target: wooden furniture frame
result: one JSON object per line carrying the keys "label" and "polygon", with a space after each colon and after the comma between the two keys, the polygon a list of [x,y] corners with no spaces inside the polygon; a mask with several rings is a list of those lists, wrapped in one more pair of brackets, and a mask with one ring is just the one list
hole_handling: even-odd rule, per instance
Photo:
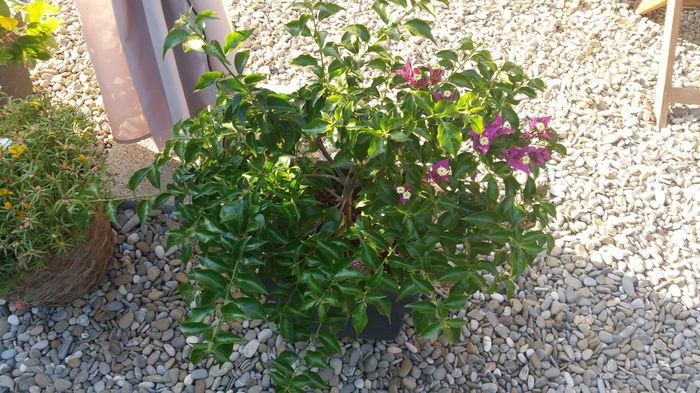
{"label": "wooden furniture frame", "polygon": [[666,127],[668,122],[669,106],[675,103],[689,105],[700,105],[700,89],[694,88],[685,88],[673,87],[673,73],[675,58],[675,53],[681,22],[681,12],[684,6],[693,7],[700,7],[700,0],[637,0],[636,8],[639,13],[648,12],[667,4],[664,29],[662,41],[662,49],[654,108],[658,129]]}

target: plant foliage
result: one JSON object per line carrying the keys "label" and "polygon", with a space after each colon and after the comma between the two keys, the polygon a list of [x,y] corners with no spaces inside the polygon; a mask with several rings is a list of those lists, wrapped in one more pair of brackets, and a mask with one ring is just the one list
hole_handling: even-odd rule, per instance
{"label": "plant foliage", "polygon": [[103,155],[94,153],[95,143],[102,143],[96,139],[92,130],[94,126],[87,116],[75,108],[52,103],[48,97],[31,97],[23,100],[10,100],[0,110],[0,292],[8,290],[18,276],[29,270],[41,268],[49,255],[63,251],[81,239],[103,193],[102,185],[105,174]]}
{"label": "plant foliage", "polygon": [[[257,85],[265,77],[247,69],[249,53],[239,47],[251,34],[250,29],[231,33],[224,43],[204,40],[203,29],[211,14],[183,17],[167,36],[165,50],[182,44],[185,50],[201,51],[221,61],[228,73],[207,72],[198,81],[197,88],[216,87],[216,104],[177,124],[169,141],[152,165],[135,174],[133,186],[147,178],[156,186],[160,167],[177,159],[174,181],[153,204],[157,206],[172,196],[184,225],[168,234],[169,245],[182,244],[185,263],[196,249],[198,260],[190,274],[193,284],[180,287],[194,301],[182,331],[199,338],[190,355],[194,364],[208,354],[226,362],[240,338],[228,328],[231,321],[257,319],[272,321],[289,342],[309,342],[300,356],[289,351],[276,355],[272,377],[282,393],[324,386],[315,369],[328,366],[327,355],[341,351],[335,333],[349,323],[359,332],[366,327],[368,306],[388,316],[392,307],[385,294],[392,291],[402,298],[419,294],[421,299],[410,305],[417,334],[432,339],[443,333],[452,342],[458,341],[464,320],[453,316],[477,290],[515,292],[515,280],[540,252],[553,245],[553,238],[543,230],[556,211],[535,181],[546,159],[563,150],[547,118],[535,118],[528,127],[522,127],[514,106],[544,87],[540,79],[530,79],[518,65],[494,63],[489,53],[465,37],[455,48],[438,51],[435,67],[416,67],[389,52],[390,43],[414,35],[434,41],[429,23],[413,17],[416,10],[432,10],[431,0],[374,2],[373,9],[385,24],[376,32],[356,23],[344,26],[340,42],[329,41],[325,27],[337,23],[333,16],[344,8],[331,2],[309,0],[295,4],[301,14],[285,26],[290,34],[315,43],[318,50],[291,59],[292,64],[310,69],[316,78],[290,95],[277,93]],[[225,55],[234,52],[233,63]]]}

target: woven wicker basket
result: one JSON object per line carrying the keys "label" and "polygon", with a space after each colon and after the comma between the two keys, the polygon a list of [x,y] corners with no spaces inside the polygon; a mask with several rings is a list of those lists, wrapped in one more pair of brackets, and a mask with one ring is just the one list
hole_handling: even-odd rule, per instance
{"label": "woven wicker basket", "polygon": [[104,275],[111,261],[116,240],[111,228],[110,220],[99,210],[94,216],[88,228],[85,239],[64,253],[52,255],[45,267],[40,270],[28,273],[26,277],[20,281],[11,294],[11,298],[18,299],[32,306],[55,306],[67,304],[91,290]]}

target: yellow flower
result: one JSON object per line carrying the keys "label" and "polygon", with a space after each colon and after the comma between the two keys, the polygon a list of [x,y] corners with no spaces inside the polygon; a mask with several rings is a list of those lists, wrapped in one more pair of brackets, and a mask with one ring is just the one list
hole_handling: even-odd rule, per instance
{"label": "yellow flower", "polygon": [[26,149],[25,145],[19,144],[13,144],[7,149],[14,159],[18,159],[24,152]]}
{"label": "yellow flower", "polygon": [[7,201],[4,204],[4,206],[6,210],[10,210],[12,207],[13,206],[11,202]]}
{"label": "yellow flower", "polygon": [[29,209],[31,208],[31,204],[30,203],[26,203],[26,201],[23,205],[24,210],[25,209]]}
{"label": "yellow flower", "polygon": [[80,154],[79,158],[81,162],[82,161],[85,161],[87,159],[85,155],[84,154]]}
{"label": "yellow flower", "polygon": [[7,16],[0,16],[0,28],[13,31],[16,26],[18,25],[18,21],[15,18]]}
{"label": "yellow flower", "polygon": [[13,192],[11,191],[7,188],[3,188],[1,189],[0,190],[0,196],[13,195]]}

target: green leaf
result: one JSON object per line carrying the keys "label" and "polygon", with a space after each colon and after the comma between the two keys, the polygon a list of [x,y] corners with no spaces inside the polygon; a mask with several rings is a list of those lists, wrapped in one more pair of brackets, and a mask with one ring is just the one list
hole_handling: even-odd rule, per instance
{"label": "green leaf", "polygon": [[161,208],[172,196],[172,194],[168,192],[165,192],[161,193],[155,198],[153,203],[153,207],[157,209]]}
{"label": "green leaf", "polygon": [[237,72],[240,76],[242,74],[246,64],[250,56],[250,51],[248,50],[245,50],[237,52],[234,58],[234,65]]}
{"label": "green leaf", "polygon": [[182,246],[181,250],[180,257],[182,263],[185,264],[190,260],[192,253],[192,247],[191,245],[188,241],[187,243],[183,243]]}
{"label": "green leaf", "polygon": [[486,229],[497,227],[501,220],[501,217],[497,213],[489,211],[483,211],[481,212],[473,213],[466,216],[461,219],[471,223],[479,227],[488,228]]}
{"label": "green leaf", "polygon": [[247,84],[251,85],[264,80],[267,78],[264,74],[254,73],[250,74],[249,74],[244,77],[244,82]]}
{"label": "green leaf", "polygon": [[111,200],[106,203],[104,210],[104,213],[107,217],[113,224],[117,224],[117,217],[118,207],[121,202],[121,200]]}
{"label": "green leaf", "polygon": [[313,367],[321,368],[321,369],[330,367],[329,366],[327,359],[321,352],[315,351],[308,351],[305,356],[305,360],[308,366]]}
{"label": "green leaf", "polygon": [[370,143],[368,150],[367,149],[368,158],[371,159],[375,157],[384,153],[385,151],[386,140],[381,136],[373,136]]}
{"label": "green leaf", "polygon": [[168,33],[164,41],[163,50],[163,58],[167,51],[180,44],[189,36],[189,33],[183,30],[177,29],[178,30],[173,30]]}
{"label": "green leaf", "polygon": [[217,71],[207,72],[202,74],[199,78],[195,86],[195,91],[201,90],[215,83],[218,79],[222,77],[221,73]]}
{"label": "green leaf", "polygon": [[224,47],[222,48],[227,55],[231,51],[239,47],[243,42],[249,38],[252,33],[252,30],[241,30],[229,33],[226,38]]}
{"label": "green leaf", "polygon": [[317,390],[326,388],[327,386],[323,381],[323,380],[318,373],[308,370],[304,370],[303,373],[296,378],[295,382],[298,382],[301,389],[300,392],[306,391],[306,387]]}
{"label": "green leaf", "polygon": [[370,34],[366,26],[362,24],[352,24],[345,27],[344,30],[356,36],[365,42],[369,41],[370,37]]}
{"label": "green leaf", "polygon": [[294,65],[301,66],[317,66],[318,64],[317,60],[312,56],[307,54],[303,54],[293,59],[291,63]]}
{"label": "green leaf", "polygon": [[137,214],[139,218],[139,222],[142,227],[145,223],[147,216],[148,218],[148,213],[150,209],[150,204],[149,200],[140,200],[137,205]]}
{"label": "green leaf", "polygon": [[228,203],[224,205],[221,209],[219,217],[222,223],[225,223],[231,221],[237,221],[241,220],[244,215],[247,208],[247,200],[238,199]]}
{"label": "green leaf", "polygon": [[142,168],[136,171],[130,178],[128,182],[128,186],[130,190],[135,191],[136,188],[141,184],[143,180],[151,169],[151,167],[145,167],[147,168]]}
{"label": "green leaf", "polygon": [[364,241],[361,241],[360,245],[361,247],[361,258],[364,265],[371,269],[374,269],[378,267],[380,263],[379,257],[374,249]]}
{"label": "green leaf", "polygon": [[191,273],[196,280],[203,285],[208,289],[215,290],[221,292],[226,292],[228,289],[228,285],[226,279],[219,273],[213,270],[209,269],[203,269],[199,268],[195,269]]}
{"label": "green leaf", "polygon": [[180,330],[184,335],[189,336],[196,336],[204,332],[205,328],[206,329],[210,327],[206,324],[201,322],[193,322],[187,321],[189,322],[183,322],[179,324]]}
{"label": "green leaf", "polygon": [[429,39],[435,43],[435,39],[432,34],[431,29],[429,24],[423,20],[419,19],[411,19],[406,22],[404,26],[414,35],[421,36]]}
{"label": "green leaf", "polygon": [[193,51],[202,52],[205,44],[206,44],[204,40],[195,34],[190,34],[183,43],[182,47],[184,52],[188,52]]}
{"label": "green leaf", "polygon": [[352,324],[355,331],[358,336],[362,333],[368,322],[368,318],[366,309],[368,305],[363,302],[358,304],[353,311],[352,318]]}
{"label": "green leaf", "polygon": [[335,279],[339,281],[345,280],[349,280],[358,279],[365,277],[365,274],[358,270],[350,268],[343,268],[335,275]]}
{"label": "green leaf", "polygon": [[436,308],[434,304],[430,301],[426,300],[421,300],[423,301],[419,301],[409,304],[407,307],[417,312],[425,314],[434,314],[436,310]]}
{"label": "green leaf", "polygon": [[320,134],[326,130],[327,124],[324,120],[320,118],[316,118],[309,123],[304,127],[302,131],[306,134],[310,136],[314,136]]}
{"label": "green leaf", "polygon": [[388,24],[389,23],[389,19],[387,11],[387,8],[386,4],[378,1],[374,1],[373,4],[372,8],[377,14],[383,22],[384,24]]}
{"label": "green leaf", "polygon": [[259,277],[254,275],[250,273],[239,273],[236,277],[234,281],[235,285],[240,289],[248,293],[259,294],[267,294],[267,289]]}
{"label": "green leaf", "polygon": [[255,319],[266,320],[266,314],[262,305],[257,299],[251,298],[239,298],[234,301],[235,305],[239,307],[242,312],[251,319]]}
{"label": "green leaf", "polygon": [[333,353],[340,354],[341,352],[341,348],[337,338],[333,335],[327,332],[320,332],[318,336],[319,341],[326,350]]}
{"label": "green leaf", "polygon": [[447,122],[442,122],[438,128],[438,142],[441,148],[447,152],[453,155],[457,155],[462,143],[462,134],[460,130],[454,124]]}
{"label": "green leaf", "polygon": [[442,303],[449,309],[454,310],[459,310],[465,307],[469,300],[469,297],[465,295],[454,294],[450,294]]}
{"label": "green leaf", "polygon": [[320,21],[325,19],[344,9],[344,8],[338,5],[332,3],[326,2],[318,2],[313,7],[319,11],[318,16],[318,20]]}

